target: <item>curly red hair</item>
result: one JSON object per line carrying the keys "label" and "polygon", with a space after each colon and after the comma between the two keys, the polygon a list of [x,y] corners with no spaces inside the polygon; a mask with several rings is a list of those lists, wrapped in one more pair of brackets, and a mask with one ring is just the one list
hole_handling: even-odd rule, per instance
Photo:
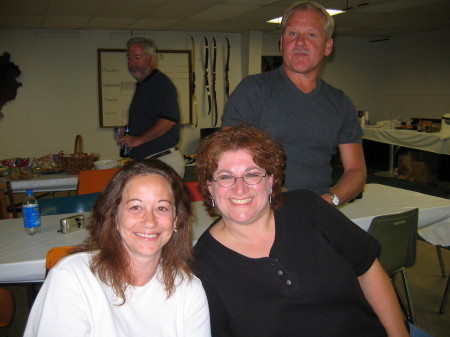
{"label": "curly red hair", "polygon": [[271,207],[276,208],[282,203],[281,192],[284,176],[283,170],[285,163],[285,155],[279,143],[274,140],[265,132],[255,127],[247,126],[240,126],[220,130],[208,136],[201,140],[197,152],[196,170],[199,181],[199,187],[206,209],[211,216],[218,215],[212,204],[211,195],[208,188],[208,184],[212,183],[213,173],[218,169],[218,163],[223,153],[230,151],[244,150],[251,154],[254,162],[261,168],[265,170],[268,175],[273,175],[274,178],[271,197],[272,201]]}

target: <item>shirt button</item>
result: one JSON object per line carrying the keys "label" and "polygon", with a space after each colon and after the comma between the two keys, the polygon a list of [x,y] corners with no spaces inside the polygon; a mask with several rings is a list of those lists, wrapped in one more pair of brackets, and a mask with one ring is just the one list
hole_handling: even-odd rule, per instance
{"label": "shirt button", "polygon": [[278,272],[278,275],[282,276],[280,275],[283,275],[283,271],[282,270],[278,270],[277,274]]}
{"label": "shirt button", "polygon": [[292,281],[291,283],[291,280],[287,280],[286,283],[287,285],[291,285]]}

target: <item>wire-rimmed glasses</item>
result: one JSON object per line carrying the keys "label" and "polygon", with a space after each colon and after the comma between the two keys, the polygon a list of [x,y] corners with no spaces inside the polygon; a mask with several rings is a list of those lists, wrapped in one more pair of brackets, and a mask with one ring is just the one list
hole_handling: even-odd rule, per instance
{"label": "wire-rimmed glasses", "polygon": [[240,177],[236,177],[232,175],[221,175],[215,179],[213,178],[212,180],[222,187],[227,188],[232,186],[236,183],[237,179],[238,179],[242,178],[243,182],[244,182],[248,185],[256,185],[260,183],[267,174],[263,174],[259,172],[250,172]]}

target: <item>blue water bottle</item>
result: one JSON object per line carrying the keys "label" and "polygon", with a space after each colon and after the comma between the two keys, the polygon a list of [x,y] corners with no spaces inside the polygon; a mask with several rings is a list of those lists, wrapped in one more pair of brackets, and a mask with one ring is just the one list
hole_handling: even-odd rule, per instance
{"label": "blue water bottle", "polygon": [[32,190],[26,190],[26,196],[22,204],[22,208],[24,227],[25,231],[30,235],[33,235],[40,232],[41,228],[41,224],[39,204],[37,200],[34,196]]}

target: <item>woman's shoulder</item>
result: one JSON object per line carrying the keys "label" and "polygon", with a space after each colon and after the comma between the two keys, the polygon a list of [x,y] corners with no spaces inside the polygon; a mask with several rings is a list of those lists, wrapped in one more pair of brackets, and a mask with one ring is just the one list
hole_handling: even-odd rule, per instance
{"label": "woman's shoulder", "polygon": [[181,273],[177,275],[176,280],[175,278],[176,292],[179,294],[183,293],[188,294],[198,294],[199,292],[203,293],[204,292],[202,283],[198,277],[191,273],[181,272]]}

